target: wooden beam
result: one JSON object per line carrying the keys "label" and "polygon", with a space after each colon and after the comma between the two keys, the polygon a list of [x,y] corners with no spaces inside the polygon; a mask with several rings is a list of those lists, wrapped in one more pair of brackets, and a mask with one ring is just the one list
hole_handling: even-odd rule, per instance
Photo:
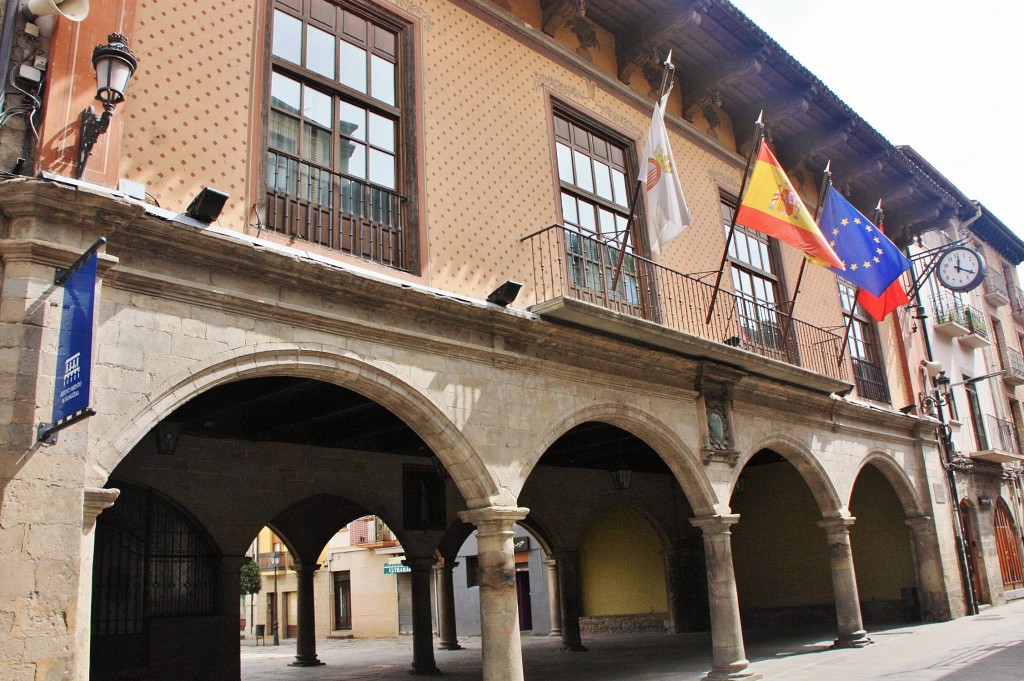
{"label": "wooden beam", "polygon": [[[655,62],[653,69],[660,77],[662,63],[672,43],[678,41],[677,33],[691,27],[695,28],[699,26],[710,4],[710,0],[685,0],[672,12],[670,20],[661,15],[647,19],[634,28],[618,36],[616,49],[619,66],[618,79],[627,84],[638,69],[643,69],[645,73],[651,70],[651,61]],[[661,81],[648,78],[653,88]]]}
{"label": "wooden beam", "polygon": [[711,70],[705,75],[697,79],[682,90],[681,94],[684,102],[690,102],[699,100],[715,91],[720,91],[737,82],[758,74],[765,68],[766,61],[772,49],[765,45],[760,48],[724,62],[719,66]]}

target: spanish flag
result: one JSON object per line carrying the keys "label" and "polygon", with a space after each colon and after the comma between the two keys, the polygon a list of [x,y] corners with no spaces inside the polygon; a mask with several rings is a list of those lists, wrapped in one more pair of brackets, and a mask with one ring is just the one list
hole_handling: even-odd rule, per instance
{"label": "spanish flag", "polygon": [[801,249],[812,263],[840,270],[845,269],[842,262],[830,246],[775,157],[766,144],[762,143],[752,172],[750,181],[736,216],[736,222],[746,227],[767,234]]}

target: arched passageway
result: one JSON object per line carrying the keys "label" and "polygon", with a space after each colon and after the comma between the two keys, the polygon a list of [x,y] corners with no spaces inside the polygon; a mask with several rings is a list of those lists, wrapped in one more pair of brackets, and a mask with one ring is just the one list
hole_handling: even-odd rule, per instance
{"label": "arched passageway", "polygon": [[[112,661],[92,677],[98,680],[128,673],[158,680],[237,678],[239,659],[239,571],[254,537],[264,525],[272,527],[290,551],[294,592],[278,606],[285,639],[295,633],[295,665],[316,664],[314,579],[317,571],[330,568],[322,564],[324,547],[338,529],[363,516],[384,517],[402,543],[404,564],[411,570],[414,631],[413,671],[436,672],[432,650],[431,588],[437,543],[465,505],[453,482],[444,478],[426,441],[389,409],[357,392],[324,381],[292,376],[270,376],[229,382],[203,392],[169,414],[124,457],[111,474],[108,486],[131,490],[126,497],[98,519],[97,552],[106,556],[109,533],[103,529],[126,513],[137,515],[135,498],[164,499],[192,523],[198,536],[208,537],[209,555],[217,578],[211,582],[213,608],[163,615],[144,589],[153,588],[151,567],[143,571],[138,634],[145,637],[148,659]],[[97,567],[94,614],[105,612],[114,575],[105,563]],[[182,602],[191,602],[201,582],[185,577],[178,583],[166,586]],[[94,651],[121,647],[132,632],[114,627],[106,640],[94,639]],[[185,533],[175,529],[174,541],[184,541]],[[145,508],[164,508],[151,500]]]}
{"label": "arched passageway", "polygon": [[849,510],[857,521],[850,530],[862,615],[866,624],[919,621],[923,618],[911,545],[910,529],[905,522],[906,515],[900,501],[891,484],[875,465],[867,465],[860,472],[854,484]]}

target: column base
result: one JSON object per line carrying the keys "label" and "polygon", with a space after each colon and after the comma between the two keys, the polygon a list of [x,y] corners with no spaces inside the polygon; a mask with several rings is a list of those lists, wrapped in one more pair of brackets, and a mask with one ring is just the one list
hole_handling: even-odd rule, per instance
{"label": "column base", "polygon": [[414,663],[412,668],[409,670],[409,674],[414,675],[439,676],[444,674],[435,665],[425,666],[418,666]]}
{"label": "column base", "polygon": [[833,643],[833,648],[861,648],[873,643],[872,639],[869,638],[866,631],[862,630],[854,633],[839,636]]}
{"label": "column base", "polygon": [[746,670],[739,671],[721,670],[711,670],[703,679],[707,681],[756,681],[763,678],[762,674]]}
{"label": "column base", "polygon": [[436,649],[441,650],[462,650],[465,648],[457,642],[445,643],[447,642],[441,642],[437,645]]}
{"label": "column base", "polygon": [[577,645],[571,645],[563,646],[558,649],[561,652],[587,652],[590,650],[581,644]]}
{"label": "column base", "polygon": [[326,665],[314,655],[310,658],[301,658],[297,657],[295,661],[291,662],[288,666],[301,667],[309,667]]}
{"label": "column base", "polygon": [[561,637],[562,635],[562,631],[560,630],[551,630],[548,635],[548,636],[557,637]]}

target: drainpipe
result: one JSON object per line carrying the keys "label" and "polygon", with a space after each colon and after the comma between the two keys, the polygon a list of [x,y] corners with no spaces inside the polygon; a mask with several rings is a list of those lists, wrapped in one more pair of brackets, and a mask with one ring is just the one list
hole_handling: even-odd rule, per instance
{"label": "drainpipe", "polygon": [[[950,428],[946,421],[944,410],[941,404],[937,404],[937,412],[940,423],[941,462],[946,473],[947,486],[954,507],[953,518],[953,525],[956,541],[959,567],[967,612],[968,615],[977,615],[979,611],[966,546],[964,517],[960,506],[958,488],[955,471],[953,467],[953,448]],[[935,361],[927,322],[922,320],[923,337],[928,361]],[[976,214],[962,224],[960,228],[967,228],[982,216],[981,208],[975,206]],[[915,293],[915,302],[919,310],[923,309],[919,288]],[[937,390],[935,386],[927,386],[927,376],[925,389]]]}

